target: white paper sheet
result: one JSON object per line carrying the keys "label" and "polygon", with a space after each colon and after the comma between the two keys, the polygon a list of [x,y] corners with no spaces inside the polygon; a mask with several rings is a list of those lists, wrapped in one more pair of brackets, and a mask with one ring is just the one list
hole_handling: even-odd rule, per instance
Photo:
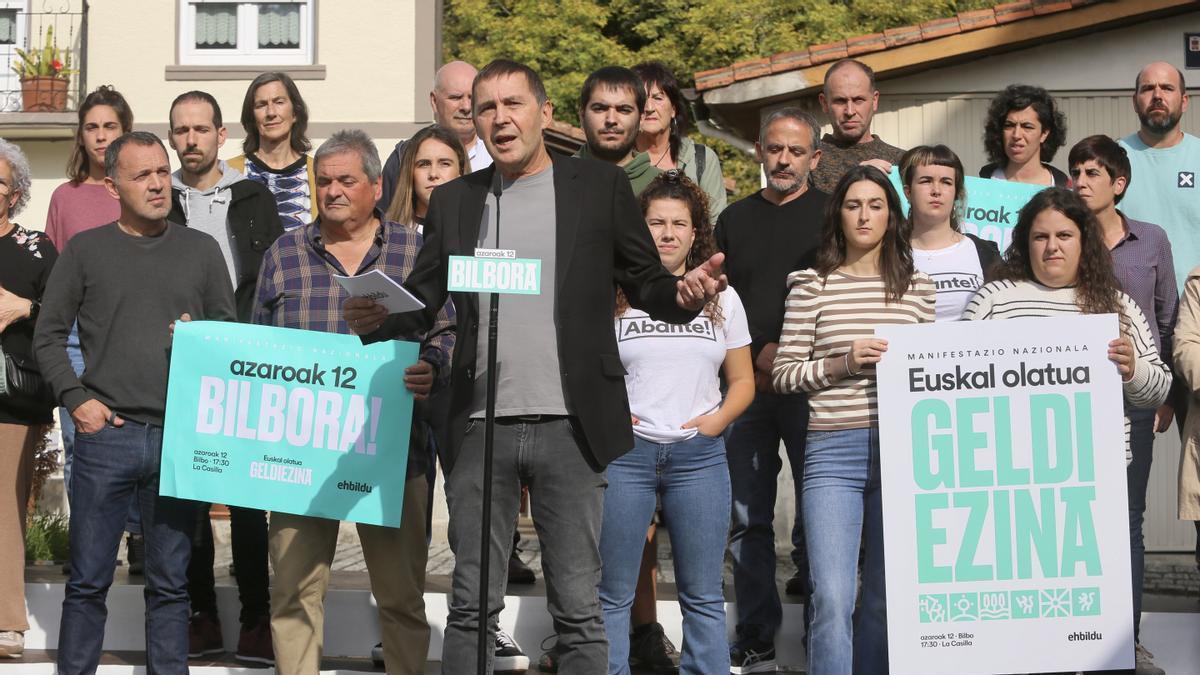
{"label": "white paper sheet", "polygon": [[421,309],[426,305],[378,269],[374,269],[369,272],[356,276],[333,275],[335,280],[353,297],[367,297],[388,309],[389,313],[403,313]]}

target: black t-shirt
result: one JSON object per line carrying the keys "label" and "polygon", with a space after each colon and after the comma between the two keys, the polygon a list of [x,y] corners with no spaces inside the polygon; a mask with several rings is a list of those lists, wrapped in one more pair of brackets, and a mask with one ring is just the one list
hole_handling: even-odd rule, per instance
{"label": "black t-shirt", "polygon": [[730,283],[741,297],[746,311],[752,340],[752,357],[756,358],[763,345],[779,340],[784,314],[784,306],[788,290],[786,280],[788,273],[812,266],[820,240],[827,194],[810,187],[803,195],[782,205],[773,204],[763,197],[761,191],[730,205],[719,216],[716,228],[717,246],[726,254],[725,269]]}
{"label": "black t-shirt", "polygon": [[[9,292],[30,300],[41,301],[52,268],[59,254],[49,239],[41,232],[26,230],[17,224],[10,233],[0,238],[0,285]],[[33,362],[32,342],[34,329],[34,320],[25,319],[9,325],[0,335],[0,339],[4,352],[20,359]],[[0,423],[21,424],[33,424],[48,423],[51,418],[51,407],[35,412],[16,409],[0,400]]]}

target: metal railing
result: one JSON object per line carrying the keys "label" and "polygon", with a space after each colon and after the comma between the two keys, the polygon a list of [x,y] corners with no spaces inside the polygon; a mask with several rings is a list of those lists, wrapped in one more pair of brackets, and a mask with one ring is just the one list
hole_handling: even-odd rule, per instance
{"label": "metal railing", "polygon": [[88,0],[0,0],[0,112],[59,112],[76,110],[86,89]]}

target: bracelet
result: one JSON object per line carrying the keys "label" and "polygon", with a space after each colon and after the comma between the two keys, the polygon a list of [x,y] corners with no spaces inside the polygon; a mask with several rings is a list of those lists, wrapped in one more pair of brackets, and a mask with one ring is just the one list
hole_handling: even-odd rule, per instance
{"label": "bracelet", "polygon": [[849,362],[849,356],[850,352],[846,352],[844,355],[844,363],[846,370],[847,374],[851,376],[856,375],[858,374],[852,371]]}

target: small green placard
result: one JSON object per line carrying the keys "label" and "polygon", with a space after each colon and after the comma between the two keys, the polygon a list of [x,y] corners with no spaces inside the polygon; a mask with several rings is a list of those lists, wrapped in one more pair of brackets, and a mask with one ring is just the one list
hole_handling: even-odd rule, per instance
{"label": "small green placard", "polygon": [[498,258],[461,256],[450,256],[448,268],[448,290],[452,292],[515,294],[540,295],[541,259]]}

